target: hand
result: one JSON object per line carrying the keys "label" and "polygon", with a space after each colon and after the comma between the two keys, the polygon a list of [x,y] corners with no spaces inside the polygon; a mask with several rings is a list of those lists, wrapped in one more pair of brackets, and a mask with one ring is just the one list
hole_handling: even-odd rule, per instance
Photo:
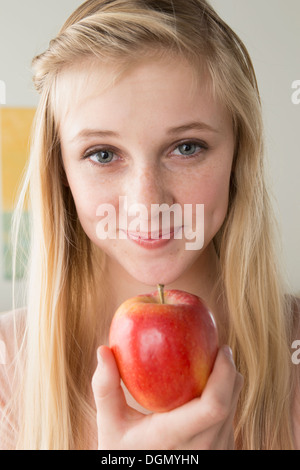
{"label": "hand", "polygon": [[213,370],[201,397],[195,399],[169,412],[145,415],[131,408],[127,404],[121,384],[118,369],[112,352],[107,346],[101,346],[98,350],[98,365],[93,377],[92,384],[97,411],[98,443],[98,448],[104,450],[122,449],[161,450],[171,450],[234,449],[233,422],[238,399],[242,386],[243,378],[237,371],[228,347],[221,348],[218,353]]}

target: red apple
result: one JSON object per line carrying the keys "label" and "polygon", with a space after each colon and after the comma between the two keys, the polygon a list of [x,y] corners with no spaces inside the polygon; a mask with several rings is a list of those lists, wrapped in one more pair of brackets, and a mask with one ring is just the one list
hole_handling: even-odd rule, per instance
{"label": "red apple", "polygon": [[175,290],[168,290],[164,291],[159,291],[145,295],[140,295],[125,301],[118,309],[114,315],[110,329],[109,344],[114,354],[121,377],[128,390],[138,403],[148,410],[158,412],[168,411],[185,403],[201,395],[212,369],[218,351],[218,339],[216,325],[212,315],[199,297],[183,291]]}

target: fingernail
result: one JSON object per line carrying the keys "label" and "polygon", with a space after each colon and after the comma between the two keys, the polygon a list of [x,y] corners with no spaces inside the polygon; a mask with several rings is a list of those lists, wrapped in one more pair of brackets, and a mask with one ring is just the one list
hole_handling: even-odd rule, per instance
{"label": "fingernail", "polygon": [[232,350],[229,345],[225,345],[224,347],[223,345],[223,350],[226,356],[234,363]]}
{"label": "fingernail", "polygon": [[101,353],[101,348],[100,346],[97,350],[97,357],[98,365],[101,367],[103,367],[104,363]]}

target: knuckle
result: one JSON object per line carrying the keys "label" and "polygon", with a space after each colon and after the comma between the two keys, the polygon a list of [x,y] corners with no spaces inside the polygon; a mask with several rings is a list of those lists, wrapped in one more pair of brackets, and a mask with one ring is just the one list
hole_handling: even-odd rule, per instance
{"label": "knuckle", "polygon": [[91,383],[93,392],[96,397],[100,398],[104,397],[109,393],[109,389],[106,383],[101,379],[100,374],[96,371],[93,376],[92,379]]}
{"label": "knuckle", "polygon": [[223,421],[228,417],[229,413],[228,407],[218,399],[214,399],[216,400],[212,400],[206,404],[205,413],[207,420],[214,424],[216,424]]}
{"label": "knuckle", "polygon": [[93,390],[97,388],[98,388],[99,384],[99,380],[97,370],[93,374],[91,383]]}
{"label": "knuckle", "polygon": [[95,375],[95,373],[92,378],[91,384],[93,392],[94,391],[95,393],[95,391],[98,387],[98,383],[97,378]]}

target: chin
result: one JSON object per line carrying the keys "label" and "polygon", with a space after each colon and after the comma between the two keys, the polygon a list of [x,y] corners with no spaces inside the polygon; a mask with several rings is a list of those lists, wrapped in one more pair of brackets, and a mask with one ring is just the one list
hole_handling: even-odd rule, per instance
{"label": "chin", "polygon": [[193,263],[181,263],[177,261],[170,263],[166,262],[154,263],[145,263],[144,265],[138,266],[136,264],[132,266],[123,266],[124,269],[136,280],[146,285],[155,287],[156,288],[158,284],[162,284],[166,286],[171,284],[175,282],[181,277],[182,277],[191,265]]}

